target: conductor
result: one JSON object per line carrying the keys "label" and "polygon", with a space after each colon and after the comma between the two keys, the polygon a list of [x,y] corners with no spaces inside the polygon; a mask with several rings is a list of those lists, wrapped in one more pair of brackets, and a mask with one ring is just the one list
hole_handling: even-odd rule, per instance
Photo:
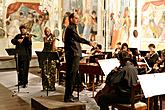
{"label": "conductor", "polygon": [[64,41],[65,41],[64,44],[65,53],[66,65],[67,66],[66,69],[67,69],[66,74],[65,92],[64,98],[64,102],[75,102],[74,96],[72,95],[73,91],[73,86],[75,82],[75,78],[77,73],[79,69],[79,64],[80,58],[82,54],[80,43],[87,44],[91,46],[93,46],[93,43],[89,41],[85,40],[85,39],[80,37],[77,30],[78,20],[78,15],[77,15],[74,13],[72,13],[69,17],[69,25],[66,30],[65,32]]}

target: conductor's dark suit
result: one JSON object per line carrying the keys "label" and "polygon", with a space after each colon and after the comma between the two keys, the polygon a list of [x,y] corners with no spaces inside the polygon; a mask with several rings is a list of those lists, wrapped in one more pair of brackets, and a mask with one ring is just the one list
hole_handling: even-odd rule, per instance
{"label": "conductor's dark suit", "polygon": [[88,44],[89,46],[90,42],[80,37],[77,33],[76,29],[76,25],[73,24],[68,26],[65,32],[65,36],[64,41],[65,39],[64,46],[65,52],[65,56],[67,68],[66,77],[65,92],[64,101],[71,98],[72,96],[73,90],[73,86],[75,82],[75,78],[79,68],[79,63],[82,52],[81,53],[81,48],[80,43]]}
{"label": "conductor's dark suit", "polygon": [[19,43],[18,39],[23,39],[22,35],[23,36],[25,35],[19,34],[15,36],[14,39],[11,40],[11,43],[14,45],[16,45],[16,50],[18,54],[18,64],[17,71],[19,71],[18,77],[19,85],[26,85],[28,82],[28,74],[30,59],[31,61],[32,50],[31,46],[32,44],[31,39],[30,41],[28,37],[25,37],[23,41],[21,42],[23,43]]}

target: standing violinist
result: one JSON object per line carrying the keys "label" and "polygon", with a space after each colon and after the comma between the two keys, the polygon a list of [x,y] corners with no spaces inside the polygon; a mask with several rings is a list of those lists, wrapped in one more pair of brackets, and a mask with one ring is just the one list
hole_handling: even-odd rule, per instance
{"label": "standing violinist", "polygon": [[[48,60],[48,62],[42,58],[39,58],[38,56],[39,65],[41,69],[42,82],[43,90],[54,91],[55,91],[55,79],[56,67],[56,63],[58,63],[54,60]],[[51,29],[47,27],[44,30],[44,38],[43,36],[44,45],[43,52],[54,52],[56,50],[55,41],[56,40],[55,36],[51,33]],[[49,64],[48,70],[47,72],[47,67]]]}
{"label": "standing violinist", "polygon": [[19,29],[21,33],[16,35],[11,41],[12,44],[15,45],[16,45],[16,53],[17,51],[16,60],[18,65],[17,66],[17,71],[19,72],[18,77],[18,84],[19,86],[21,85],[24,89],[27,86],[28,82],[28,76],[29,66],[32,54],[32,50],[31,45],[32,47],[32,42],[31,37],[32,37],[29,33],[28,35],[27,29],[25,25],[21,25],[19,28]]}
{"label": "standing violinist", "polygon": [[56,50],[55,43],[55,38],[51,32],[50,28],[46,27],[44,31],[45,37],[44,35],[43,41],[44,39],[44,47],[43,51],[46,51],[51,52]]}
{"label": "standing violinist", "polygon": [[148,47],[150,52],[146,54],[145,58],[149,66],[149,67],[153,68],[154,64],[155,64],[159,57],[158,53],[155,51],[155,45],[153,44],[149,44]]}
{"label": "standing violinist", "polygon": [[[153,67],[152,71],[150,72],[153,73],[161,73],[165,72],[165,49],[161,51],[161,55],[160,60],[157,60]],[[162,108],[161,109],[162,101],[162,96],[161,95],[159,96],[155,96],[152,98],[151,99],[151,103],[150,101],[151,107],[150,108],[154,107],[152,108],[155,110],[161,110]]]}
{"label": "standing violinist", "polygon": [[[155,45],[153,44],[149,44],[148,47],[150,52],[146,54],[145,58],[148,64],[151,69],[152,70],[147,73],[155,73],[154,70],[154,66],[158,60],[159,59],[159,55],[158,54],[155,50]],[[148,109],[153,110],[159,110],[159,106],[158,102],[159,98],[158,96],[154,96],[150,98],[150,108]]]}
{"label": "standing violinist", "polygon": [[161,51],[161,55],[160,60],[157,61],[153,68],[154,72],[161,73],[161,72],[165,72],[165,49]]}

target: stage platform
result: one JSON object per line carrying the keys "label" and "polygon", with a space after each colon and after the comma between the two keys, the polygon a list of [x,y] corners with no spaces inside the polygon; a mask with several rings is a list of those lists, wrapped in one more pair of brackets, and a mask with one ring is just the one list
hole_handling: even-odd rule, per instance
{"label": "stage platform", "polygon": [[65,96],[61,95],[55,95],[53,96],[37,97],[31,99],[31,106],[36,110],[86,110],[86,104],[79,102],[74,102],[70,103],[72,102],[67,102],[67,103],[63,101],[63,97]]}

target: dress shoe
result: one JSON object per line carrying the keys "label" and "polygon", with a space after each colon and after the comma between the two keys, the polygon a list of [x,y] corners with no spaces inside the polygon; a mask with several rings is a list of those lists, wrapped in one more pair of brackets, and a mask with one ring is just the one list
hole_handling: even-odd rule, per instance
{"label": "dress shoe", "polygon": [[27,88],[27,85],[25,84],[21,86],[24,88]]}
{"label": "dress shoe", "polygon": [[71,98],[76,101],[80,100],[77,98],[79,97],[74,97],[72,94]]}
{"label": "dress shoe", "polygon": [[70,98],[68,99],[64,99],[64,102],[77,102],[77,100],[72,99],[74,98]]}
{"label": "dress shoe", "polygon": [[20,83],[16,85],[14,86],[22,86],[24,84]]}

